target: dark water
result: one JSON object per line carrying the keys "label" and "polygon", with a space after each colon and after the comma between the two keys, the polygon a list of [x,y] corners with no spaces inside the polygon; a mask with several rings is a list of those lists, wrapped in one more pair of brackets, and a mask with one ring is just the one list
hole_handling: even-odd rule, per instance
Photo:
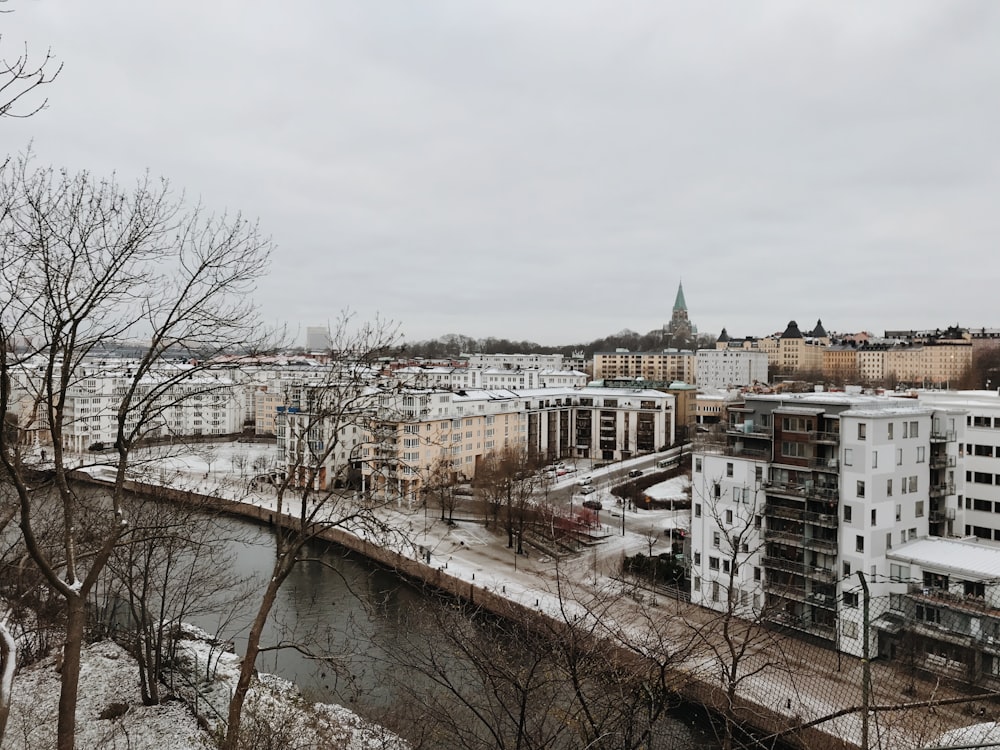
{"label": "dark water", "polygon": [[[435,663],[473,697],[488,693],[476,669],[464,664],[451,637],[455,631],[471,632],[478,642],[471,657],[508,660],[524,672],[526,647],[517,635],[495,623],[470,621],[452,600],[440,598],[332,545],[317,544],[309,548],[280,591],[262,645],[269,646],[283,641],[302,643],[316,654],[331,658],[329,663],[288,648],[260,654],[257,668],[295,682],[309,700],[342,704],[407,736],[428,733],[426,724],[461,715],[461,705],[448,709],[448,701],[457,700],[427,675]],[[271,529],[235,519],[223,519],[224,536],[240,539],[229,543],[233,569],[256,580],[258,592],[271,571],[274,538]],[[651,748],[712,748],[718,746],[699,709],[678,707],[656,722]],[[204,629],[234,641],[238,654],[245,650],[245,634],[259,604],[259,596],[230,585],[214,595],[220,604],[236,598],[232,615],[216,613],[188,618]],[[427,747],[451,747],[450,741],[433,742],[424,738]],[[564,743],[553,747],[573,747]]]}

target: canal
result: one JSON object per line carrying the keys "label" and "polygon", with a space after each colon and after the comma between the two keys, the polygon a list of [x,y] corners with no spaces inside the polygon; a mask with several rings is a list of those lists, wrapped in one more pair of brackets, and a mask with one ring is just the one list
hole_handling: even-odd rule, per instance
{"label": "canal", "polygon": [[[614,667],[578,653],[570,662],[558,656],[569,651],[510,622],[471,613],[458,602],[419,587],[330,543],[312,544],[281,590],[264,637],[264,644],[295,643],[325,661],[290,647],[268,651],[260,655],[257,668],[295,682],[309,700],[340,704],[413,740],[420,748],[502,747],[496,731],[515,739],[522,733],[522,747],[579,748],[584,730],[578,725],[582,707],[599,717],[589,736],[601,738],[593,747],[706,748],[719,747],[701,709],[652,699],[647,685],[620,683]],[[246,632],[259,602],[259,594],[273,564],[274,531],[238,518],[206,518],[206,522],[219,525],[217,538],[226,539],[228,576],[203,613],[188,618],[207,631],[233,641],[238,654],[244,652]],[[579,668],[586,670],[582,685],[573,686],[568,674]]]}

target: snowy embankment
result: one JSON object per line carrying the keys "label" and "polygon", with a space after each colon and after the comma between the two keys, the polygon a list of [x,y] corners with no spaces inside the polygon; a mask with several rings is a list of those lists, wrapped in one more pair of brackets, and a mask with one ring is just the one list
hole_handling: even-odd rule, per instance
{"label": "snowy embankment", "polygon": [[[136,663],[120,645],[108,640],[84,647],[77,714],[76,747],[90,749],[127,747],[131,750],[208,750],[216,746],[211,733],[218,733],[240,668],[238,656],[213,648],[207,634],[185,627],[185,637],[179,644],[178,665],[188,678],[176,680],[176,685],[194,678],[195,690],[177,689],[188,701],[173,700],[154,706],[142,705]],[[247,700],[243,721],[244,747],[295,747],[346,750],[405,750],[407,744],[383,728],[370,724],[341,706],[307,703],[293,684],[271,675],[260,674]],[[4,750],[42,750],[55,747],[60,681],[57,657],[52,656],[21,670],[15,681],[11,713],[3,746]],[[202,729],[191,710],[195,705],[212,732]]]}

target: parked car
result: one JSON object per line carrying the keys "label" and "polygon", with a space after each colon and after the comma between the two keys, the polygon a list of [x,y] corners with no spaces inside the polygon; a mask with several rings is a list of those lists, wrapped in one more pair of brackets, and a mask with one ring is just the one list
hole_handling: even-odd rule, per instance
{"label": "parked car", "polygon": [[629,471],[627,476],[630,478],[634,478],[639,477],[643,475],[643,471],[639,469],[634,469]]}
{"label": "parked car", "polygon": [[583,502],[583,506],[590,509],[595,510],[602,510],[602,505],[600,501],[595,499],[588,499]]}
{"label": "parked car", "polygon": [[581,488],[580,494],[587,495],[594,493],[597,489],[591,485],[586,485]]}
{"label": "parked car", "polygon": [[591,485],[594,479],[590,476],[587,476],[582,478],[579,483],[581,487],[585,487]]}

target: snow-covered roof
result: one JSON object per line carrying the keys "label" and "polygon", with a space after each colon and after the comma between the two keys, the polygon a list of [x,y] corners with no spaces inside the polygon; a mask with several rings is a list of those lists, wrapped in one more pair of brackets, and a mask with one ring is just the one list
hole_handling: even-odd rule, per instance
{"label": "snow-covered roof", "polygon": [[918,565],[923,569],[929,569],[942,573],[956,574],[972,580],[995,578],[1000,575],[1000,548],[976,542],[936,537],[929,537],[909,542],[888,552],[887,559]]}

